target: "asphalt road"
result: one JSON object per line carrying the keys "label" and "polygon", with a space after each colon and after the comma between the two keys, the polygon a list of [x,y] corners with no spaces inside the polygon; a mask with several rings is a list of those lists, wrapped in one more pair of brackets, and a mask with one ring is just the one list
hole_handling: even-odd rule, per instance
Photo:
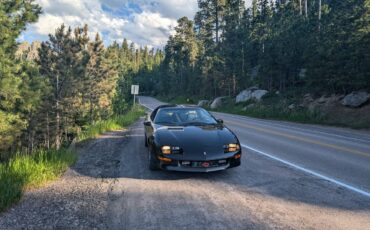
{"label": "asphalt road", "polygon": [[[220,229],[347,229],[370,229],[370,199],[342,188],[331,183],[317,178],[260,155],[245,151],[241,167],[213,173],[191,173],[156,171],[149,171],[148,166],[147,151],[144,145],[142,120],[133,126],[130,134],[126,136],[127,143],[120,149],[115,150],[120,154],[120,163],[116,180],[110,191],[110,201],[108,205],[108,229]],[[96,146],[96,150],[104,148]]]}
{"label": "asphalt road", "polygon": [[[312,174],[320,178],[329,180],[338,185],[343,186],[352,191],[362,194],[370,199],[370,133],[363,132],[347,129],[333,128],[314,125],[308,125],[285,122],[256,119],[242,116],[233,115],[222,113],[213,113],[217,118],[221,118],[229,128],[235,132],[244,148],[245,152],[253,154],[259,154],[281,162],[281,163],[302,171]],[[150,97],[140,97],[140,102],[145,106],[152,109],[164,103]]]}

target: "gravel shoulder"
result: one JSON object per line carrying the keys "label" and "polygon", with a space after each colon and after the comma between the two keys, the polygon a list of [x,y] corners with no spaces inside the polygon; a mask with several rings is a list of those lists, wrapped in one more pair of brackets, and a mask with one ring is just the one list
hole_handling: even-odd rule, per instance
{"label": "gravel shoulder", "polygon": [[0,229],[107,229],[107,214],[110,192],[117,180],[116,176],[119,168],[119,155],[122,153],[115,150],[122,149],[126,142],[127,138],[124,138],[132,131],[128,130],[107,133],[96,139],[77,145],[77,151],[79,154],[79,158],[76,164],[65,173],[63,177],[58,180],[51,183],[44,188],[26,192],[20,202],[5,213],[0,214]]}
{"label": "gravel shoulder", "polygon": [[148,170],[146,150],[143,141],[143,128],[140,120],[127,130],[107,133],[98,138],[78,146],[79,159],[75,166],[68,170],[63,177],[44,188],[27,192],[20,202],[5,213],[0,214],[0,229],[207,229],[366,229],[370,229],[370,200],[329,183],[310,176],[250,152],[245,152],[241,167],[220,172],[206,174],[167,172],[162,171],[152,172]]}

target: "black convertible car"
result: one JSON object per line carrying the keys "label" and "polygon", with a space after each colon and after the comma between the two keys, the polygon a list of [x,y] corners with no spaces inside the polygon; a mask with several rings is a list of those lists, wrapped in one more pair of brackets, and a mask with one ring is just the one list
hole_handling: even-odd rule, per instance
{"label": "black convertible car", "polygon": [[208,112],[202,108],[193,106],[175,105],[162,105],[155,109],[144,123],[145,129],[145,144],[148,148],[149,168],[152,170],[161,169],[177,171],[200,172],[206,172],[222,170],[240,165],[241,157],[241,148],[238,139],[234,133],[225,127],[222,120],[217,120]]}

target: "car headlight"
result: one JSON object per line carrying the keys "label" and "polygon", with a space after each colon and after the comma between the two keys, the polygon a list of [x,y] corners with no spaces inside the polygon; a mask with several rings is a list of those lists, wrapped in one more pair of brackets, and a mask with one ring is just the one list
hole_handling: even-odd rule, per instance
{"label": "car headlight", "polygon": [[172,154],[181,153],[181,149],[180,147],[168,146],[162,146],[161,149],[162,153],[165,154]]}
{"label": "car headlight", "polygon": [[225,145],[224,148],[225,153],[234,152],[238,151],[239,149],[240,151],[240,145],[235,143],[230,143],[232,144]]}

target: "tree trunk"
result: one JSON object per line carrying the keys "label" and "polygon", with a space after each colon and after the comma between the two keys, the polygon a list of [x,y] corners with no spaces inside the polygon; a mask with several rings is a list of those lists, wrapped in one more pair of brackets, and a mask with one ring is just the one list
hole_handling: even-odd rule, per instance
{"label": "tree trunk", "polygon": [[215,30],[216,34],[216,44],[218,44],[219,40],[219,15],[218,2],[217,0],[215,1],[216,3],[216,7],[215,5],[216,10],[215,15],[216,13],[215,18],[216,16],[215,21],[216,26],[215,24],[216,29],[215,27],[216,32]]}
{"label": "tree trunk", "polygon": [[90,109],[89,114],[90,112],[90,122],[92,125],[93,121],[93,102],[91,92],[93,91],[90,91],[90,95],[89,99]]}
{"label": "tree trunk", "polygon": [[56,133],[55,138],[56,138],[55,142],[56,148],[58,151],[60,148],[61,143],[60,142],[60,121],[59,104],[59,77],[57,74],[56,89]]}
{"label": "tree trunk", "polygon": [[300,16],[301,14],[302,16],[302,0],[299,0]]}
{"label": "tree trunk", "polygon": [[308,0],[305,0],[305,17],[308,18]]}
{"label": "tree trunk", "polygon": [[242,76],[240,77],[244,78],[245,74],[245,59],[244,48],[244,44],[242,41]]}
{"label": "tree trunk", "polygon": [[236,82],[237,84],[235,73],[233,76],[233,95],[236,95]]}
{"label": "tree trunk", "polygon": [[47,134],[46,141],[47,149],[50,149],[50,126],[49,117],[49,113],[47,112],[46,116],[47,128],[46,126],[47,130]]}
{"label": "tree trunk", "polygon": [[321,23],[322,9],[322,0],[319,0],[319,7],[318,18],[319,22],[318,23],[318,29],[320,33],[321,27]]}

